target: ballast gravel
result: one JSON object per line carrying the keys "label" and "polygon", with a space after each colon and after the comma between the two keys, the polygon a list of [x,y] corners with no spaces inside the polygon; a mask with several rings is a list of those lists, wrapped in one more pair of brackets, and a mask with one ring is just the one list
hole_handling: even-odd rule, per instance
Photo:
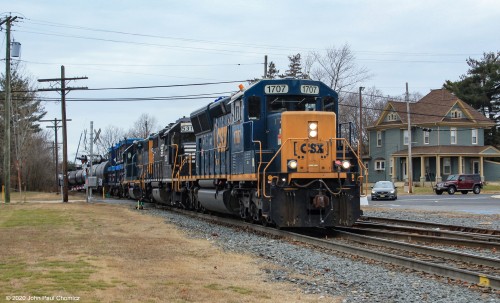
{"label": "ballast gravel", "polygon": [[[446,279],[427,277],[409,270],[400,269],[391,269],[378,263],[351,257],[346,255],[327,253],[299,245],[295,245],[283,240],[278,240],[214,224],[201,220],[181,215],[173,212],[150,208],[145,214],[151,214],[165,218],[166,222],[176,225],[190,236],[196,238],[207,239],[227,251],[250,254],[259,260],[264,260],[274,265],[266,268],[267,282],[279,281],[292,283],[296,285],[306,294],[318,294],[327,302],[334,297],[342,297],[344,302],[445,302],[461,303],[480,302],[500,302],[500,296],[495,291],[456,284],[449,284]],[[460,224],[453,218],[438,217],[436,222],[446,224]],[[419,216],[403,210],[400,214],[401,218],[419,220]],[[364,211],[366,215],[388,216]],[[391,216],[397,218],[398,214],[391,212]]]}

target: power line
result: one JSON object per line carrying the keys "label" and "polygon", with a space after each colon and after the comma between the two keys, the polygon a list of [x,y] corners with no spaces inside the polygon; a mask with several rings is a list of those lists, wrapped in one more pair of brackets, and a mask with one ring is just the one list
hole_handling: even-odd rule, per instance
{"label": "power line", "polygon": [[[120,64],[112,63],[114,64],[102,63],[74,63],[72,64],[66,64],[69,66],[108,66],[139,67],[200,67],[223,66],[234,66],[255,65],[261,65],[264,63],[226,63],[204,64]],[[17,61],[26,63],[48,65],[60,65],[59,63],[41,62],[30,61],[24,60],[15,60]]]}
{"label": "power line", "polygon": [[[27,19],[30,23],[37,25],[42,25],[54,27],[77,29],[97,32],[112,33],[132,36],[153,38],[173,40],[188,42],[216,44],[231,46],[240,46],[258,48],[268,48],[280,50],[298,49],[305,50],[317,50],[313,48],[304,47],[275,45],[263,44],[232,42],[189,38],[166,36],[158,35],[135,33],[97,28],[78,26],[41,20]],[[361,54],[384,55],[398,55],[421,56],[480,56],[483,54],[459,53],[443,53],[421,52],[409,52],[387,51],[365,51],[355,51],[353,52]]]}

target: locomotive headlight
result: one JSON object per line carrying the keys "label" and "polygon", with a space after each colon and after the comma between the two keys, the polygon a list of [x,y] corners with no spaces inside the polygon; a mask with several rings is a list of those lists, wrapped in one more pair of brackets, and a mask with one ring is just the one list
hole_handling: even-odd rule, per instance
{"label": "locomotive headlight", "polygon": [[287,165],[289,169],[295,170],[297,167],[297,161],[295,160],[288,160],[288,161]]}
{"label": "locomotive headlight", "polygon": [[343,160],[342,162],[342,166],[345,170],[349,169],[351,164],[350,163],[348,160]]}
{"label": "locomotive headlight", "polygon": [[309,137],[313,138],[317,137],[318,133],[318,123],[316,122],[309,122]]}

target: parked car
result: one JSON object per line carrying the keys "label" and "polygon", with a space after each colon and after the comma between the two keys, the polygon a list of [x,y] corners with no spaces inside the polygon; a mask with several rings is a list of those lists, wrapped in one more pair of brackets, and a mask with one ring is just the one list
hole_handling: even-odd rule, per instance
{"label": "parked car", "polygon": [[449,175],[446,181],[437,183],[433,188],[436,194],[440,195],[445,191],[452,195],[459,190],[462,194],[466,194],[471,191],[478,195],[483,187],[483,183],[479,174],[453,174]]}
{"label": "parked car", "polygon": [[383,199],[389,199],[396,200],[397,198],[397,188],[392,181],[378,181],[372,186],[371,197],[372,200]]}

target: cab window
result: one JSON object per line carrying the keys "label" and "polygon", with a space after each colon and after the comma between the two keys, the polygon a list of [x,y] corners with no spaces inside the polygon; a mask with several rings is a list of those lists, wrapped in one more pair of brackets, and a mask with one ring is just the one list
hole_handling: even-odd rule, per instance
{"label": "cab window", "polygon": [[261,98],[257,96],[252,96],[248,98],[248,119],[251,120],[258,120],[260,119],[261,111]]}

